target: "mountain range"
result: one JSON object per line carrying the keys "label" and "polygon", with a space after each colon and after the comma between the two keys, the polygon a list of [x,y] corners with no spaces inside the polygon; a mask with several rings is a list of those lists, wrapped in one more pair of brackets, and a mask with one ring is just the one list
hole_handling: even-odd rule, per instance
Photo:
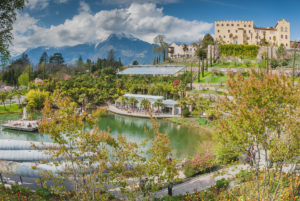
{"label": "mountain range", "polygon": [[[100,43],[90,43],[82,44],[74,46],[68,46],[56,48],[57,47],[46,47],[44,46],[26,50],[25,53],[29,56],[30,62],[34,65],[38,64],[41,56],[44,51],[50,56],[57,52],[62,53],[63,56],[66,63],[75,63],[81,55],[84,62],[87,59],[91,59],[92,61],[96,61],[98,57],[102,59],[107,57],[108,53],[112,48],[114,51],[116,61],[120,58],[123,64],[126,65],[132,64],[133,61],[136,60],[141,64],[152,64],[154,59],[155,55],[152,50],[154,45],[144,41],[143,41],[131,35],[120,33],[122,34],[111,34],[107,39]],[[18,59],[21,55],[17,56],[12,59]]]}

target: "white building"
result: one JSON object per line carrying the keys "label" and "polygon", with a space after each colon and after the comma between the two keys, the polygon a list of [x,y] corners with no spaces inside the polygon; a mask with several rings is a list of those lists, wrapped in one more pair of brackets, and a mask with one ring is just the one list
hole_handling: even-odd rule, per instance
{"label": "white building", "polygon": [[[193,45],[183,45],[185,44],[179,45],[174,42],[168,47],[168,57],[173,58],[190,57],[195,56],[195,53],[197,49],[197,47]],[[185,52],[185,46],[187,47]]]}

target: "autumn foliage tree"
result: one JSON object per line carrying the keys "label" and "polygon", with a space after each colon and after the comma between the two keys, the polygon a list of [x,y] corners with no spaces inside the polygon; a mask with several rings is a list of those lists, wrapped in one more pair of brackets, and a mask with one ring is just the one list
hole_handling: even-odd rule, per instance
{"label": "autumn foliage tree", "polygon": [[[249,148],[252,147],[256,150],[256,159],[253,165],[253,169],[256,175],[256,182],[253,187],[257,193],[249,192],[247,199],[254,200],[277,200],[278,192],[283,186],[282,179],[284,173],[291,177],[295,172],[294,166],[298,163],[297,158],[300,152],[299,144],[300,132],[300,85],[294,86],[292,80],[284,75],[268,74],[252,70],[249,77],[244,77],[240,74],[234,75],[230,73],[230,78],[228,82],[229,93],[227,94],[233,98],[231,100],[227,97],[221,100],[218,107],[221,115],[217,128],[217,137],[220,148],[218,152],[226,150],[228,154],[234,151],[239,154],[248,152]],[[270,166],[270,162],[274,162],[274,167]]]}

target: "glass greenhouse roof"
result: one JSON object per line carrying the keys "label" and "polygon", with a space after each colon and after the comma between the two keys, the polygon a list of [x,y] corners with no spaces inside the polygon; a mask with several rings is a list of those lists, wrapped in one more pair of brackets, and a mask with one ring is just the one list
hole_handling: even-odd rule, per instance
{"label": "glass greenhouse roof", "polygon": [[118,73],[120,75],[175,75],[176,73],[183,72],[187,69],[186,68],[185,66],[175,66],[167,65],[163,66],[147,65],[135,65],[137,66],[132,66],[128,68],[123,71]]}

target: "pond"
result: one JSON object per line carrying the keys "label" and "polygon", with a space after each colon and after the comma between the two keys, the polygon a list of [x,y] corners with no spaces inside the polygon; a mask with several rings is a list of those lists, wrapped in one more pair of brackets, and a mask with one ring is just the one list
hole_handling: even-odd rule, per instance
{"label": "pond", "polygon": [[[169,137],[175,158],[184,158],[193,155],[198,151],[202,151],[207,148],[211,147],[212,143],[211,134],[207,131],[202,129],[183,126],[177,124],[171,123],[166,120],[158,120],[160,128],[160,132],[167,133]],[[112,136],[116,136],[119,134],[126,136],[128,140],[140,143],[146,138],[150,138],[149,137],[148,131],[152,132],[152,127],[150,119],[124,116],[113,114],[109,114],[100,118],[99,123],[100,128],[105,131],[109,130]],[[50,141],[48,136],[44,134],[23,132],[24,131],[16,131],[5,129],[1,126],[0,131],[0,139],[10,139],[32,141]],[[0,123],[1,125],[9,120],[16,120],[21,118],[21,115],[12,114],[10,115],[0,115]]]}

